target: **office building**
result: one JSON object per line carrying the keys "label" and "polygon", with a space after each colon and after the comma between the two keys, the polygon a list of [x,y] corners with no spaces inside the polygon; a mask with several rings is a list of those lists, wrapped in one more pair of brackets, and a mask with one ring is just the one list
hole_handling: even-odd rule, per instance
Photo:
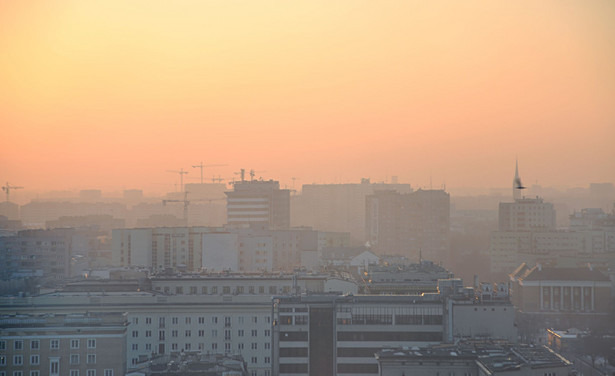
{"label": "office building", "polygon": [[39,277],[43,283],[53,283],[72,276],[71,258],[78,256],[86,256],[96,248],[96,240],[99,234],[96,230],[68,228],[64,229],[42,230],[23,230],[12,236],[0,237],[0,274],[3,279],[10,279],[26,277]]}
{"label": "office building", "polygon": [[229,225],[242,226],[259,226],[263,228],[274,229],[286,229],[290,227],[290,190],[286,189],[280,189],[279,182],[271,180],[267,181],[261,181],[255,180],[247,181],[243,180],[235,183],[233,191],[225,192],[227,196],[227,222]]}
{"label": "office building", "polygon": [[549,203],[545,203],[543,198],[526,198],[518,199],[511,203],[499,203],[499,214],[498,227],[499,231],[536,231],[555,230],[556,226],[556,216],[553,204]]}
{"label": "office building", "polygon": [[445,262],[449,260],[450,237],[450,195],[442,190],[421,190],[404,194],[392,191],[379,191],[366,197],[366,239],[373,251],[379,254],[399,254],[418,261],[420,257],[438,262]]}
{"label": "office building", "polygon": [[369,179],[362,179],[360,184],[303,184],[301,194],[293,197],[293,226],[309,226],[320,231],[332,231],[350,234],[351,245],[356,246],[365,244],[365,221],[366,217],[365,206],[366,197],[380,190],[392,190],[402,193],[408,193],[413,192],[410,184],[371,183]]}
{"label": "office building", "polygon": [[279,367],[274,370],[274,375],[327,375],[363,374],[378,375],[378,365],[373,353],[386,346],[423,346],[440,343],[444,340],[444,308],[437,295],[413,296],[320,296],[280,297],[274,299],[273,354],[274,363]]}
{"label": "office building", "polygon": [[378,363],[373,355],[384,348],[397,347],[413,348],[487,335],[508,340],[516,340],[516,329],[514,325],[514,310],[509,301],[479,301],[472,295],[463,296],[460,292],[461,280],[449,280],[441,283],[455,287],[447,295],[442,293],[414,295],[310,295],[273,297],[273,362],[278,367],[273,369],[273,374],[278,376],[293,375],[379,375]]}

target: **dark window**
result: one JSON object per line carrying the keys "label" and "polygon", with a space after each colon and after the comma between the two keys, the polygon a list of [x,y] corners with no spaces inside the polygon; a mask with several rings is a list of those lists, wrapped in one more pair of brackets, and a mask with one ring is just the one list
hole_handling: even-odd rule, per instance
{"label": "dark window", "polygon": [[442,341],[442,332],[337,332],[337,341],[414,341],[437,342]]}
{"label": "dark window", "polygon": [[282,357],[307,357],[308,355],[308,349],[306,348],[280,348],[279,353],[281,358]]}
{"label": "dark window", "polygon": [[378,364],[338,364],[337,369],[337,373],[355,373],[374,374],[379,374]]}
{"label": "dark window", "polygon": [[381,350],[381,348],[337,348],[337,357],[374,357],[374,354]]}
{"label": "dark window", "polygon": [[308,339],[308,333],[306,332],[281,332],[280,335],[280,341],[307,341]]}
{"label": "dark window", "polygon": [[280,373],[303,373],[303,374],[308,372],[308,365],[306,364],[281,364],[280,363],[279,368]]}

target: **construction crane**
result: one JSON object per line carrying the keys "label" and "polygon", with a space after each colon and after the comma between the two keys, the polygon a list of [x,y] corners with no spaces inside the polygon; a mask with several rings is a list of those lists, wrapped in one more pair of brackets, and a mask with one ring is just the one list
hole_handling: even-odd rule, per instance
{"label": "construction crane", "polygon": [[183,211],[183,219],[185,226],[188,226],[188,209],[190,202],[195,201],[208,201],[210,202],[220,200],[226,200],[226,197],[222,198],[210,199],[200,199],[188,200],[188,191],[184,191],[184,198],[180,200],[178,199],[164,199],[162,202],[165,207],[167,203],[174,203],[179,202],[184,204]]}
{"label": "construction crane", "polygon": [[9,198],[10,190],[15,189],[22,189],[25,187],[10,185],[7,181],[5,186],[2,186],[2,190],[6,192],[6,202],[9,202]]}
{"label": "construction crane", "polygon": [[184,171],[182,167],[180,170],[167,170],[167,172],[178,173],[180,176],[180,192],[184,191],[183,184],[183,175],[188,174],[188,171]]}
{"label": "construction crane", "polygon": [[201,161],[199,165],[193,165],[192,168],[200,168],[200,180],[202,185],[204,183],[203,174],[203,169],[206,167],[216,167],[229,166],[226,164],[216,164],[204,165],[202,161]]}
{"label": "construction crane", "polygon": [[221,179],[221,175],[218,175],[216,178],[215,174],[212,178],[212,183],[220,183],[226,179],[222,178]]}
{"label": "construction crane", "polygon": [[183,200],[171,199],[166,199],[162,201],[162,202],[165,207],[167,203],[172,202],[183,202],[184,206],[183,211],[183,217],[184,223],[187,227],[188,223],[188,206],[190,202],[187,198],[188,192],[189,191],[184,191],[184,196]]}

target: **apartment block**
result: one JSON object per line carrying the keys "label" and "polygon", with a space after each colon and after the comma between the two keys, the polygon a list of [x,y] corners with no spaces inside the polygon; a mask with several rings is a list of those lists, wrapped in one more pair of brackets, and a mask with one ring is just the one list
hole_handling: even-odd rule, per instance
{"label": "apartment block", "polygon": [[123,376],[126,371],[126,346],[127,318],[125,313],[49,314],[0,315],[0,376],[58,376],[62,375],[77,376]]}
{"label": "apartment block", "polygon": [[379,191],[366,197],[366,239],[374,252],[381,254],[398,254],[417,260],[421,257],[430,260],[444,262],[448,261],[450,245],[450,195],[442,190],[421,190],[404,194],[393,191]]}

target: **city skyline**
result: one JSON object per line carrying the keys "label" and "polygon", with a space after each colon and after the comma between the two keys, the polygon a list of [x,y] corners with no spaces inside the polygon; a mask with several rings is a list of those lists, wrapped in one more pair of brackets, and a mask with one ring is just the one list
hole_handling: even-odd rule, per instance
{"label": "city skyline", "polygon": [[286,187],[315,183],[357,183],[362,178],[390,182],[393,176],[415,187],[509,187],[516,157],[525,185],[585,187],[590,183],[615,182],[615,152],[612,144],[615,134],[615,42],[615,5],[608,1],[565,3],[555,1],[510,3],[450,2],[428,3],[387,1],[379,4],[348,2],[301,2],[292,4],[270,1],[241,4],[185,1],[170,3],[95,1],[62,3],[7,3],[1,4],[0,65],[0,122],[3,126],[0,179],[33,191],[100,188],[106,191],[136,188],[158,193],[172,191],[179,179],[166,171],[187,169],[186,183],[197,183],[201,173],[190,166],[200,163],[228,165],[205,170],[205,179],[219,176],[229,182],[241,168],[257,170],[256,178],[279,180]]}

